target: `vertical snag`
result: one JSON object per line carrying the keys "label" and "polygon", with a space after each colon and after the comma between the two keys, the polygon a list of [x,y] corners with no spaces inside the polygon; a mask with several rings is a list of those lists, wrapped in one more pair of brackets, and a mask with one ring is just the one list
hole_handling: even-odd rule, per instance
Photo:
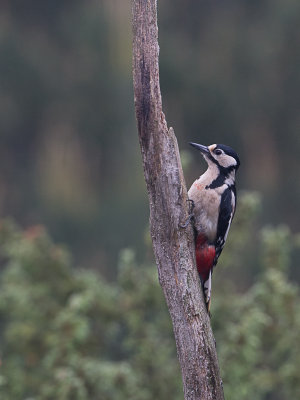
{"label": "vertical snag", "polygon": [[224,400],[223,392],[214,340],[195,264],[195,252],[193,231],[190,225],[185,229],[180,228],[180,224],[188,218],[187,192],[181,165],[177,141],[172,128],[168,129],[162,107],[159,79],[157,4],[157,0],[132,0],[133,48],[133,77],[135,109],[146,184],[150,203],[150,227],[153,246],[160,281],[172,320],[178,356],[181,368],[185,400]]}

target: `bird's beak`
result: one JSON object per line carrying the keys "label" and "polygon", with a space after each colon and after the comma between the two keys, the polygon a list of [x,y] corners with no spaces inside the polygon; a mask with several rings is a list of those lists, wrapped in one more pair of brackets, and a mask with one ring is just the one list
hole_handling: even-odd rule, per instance
{"label": "bird's beak", "polygon": [[209,151],[208,147],[203,145],[191,142],[189,144],[194,147],[201,151],[204,155],[210,155],[210,151]]}

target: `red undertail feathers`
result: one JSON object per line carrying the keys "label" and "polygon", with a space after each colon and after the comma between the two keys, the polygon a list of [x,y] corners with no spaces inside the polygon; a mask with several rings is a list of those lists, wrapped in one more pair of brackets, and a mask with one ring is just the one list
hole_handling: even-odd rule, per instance
{"label": "red undertail feathers", "polygon": [[209,277],[209,273],[213,267],[213,265],[216,253],[215,246],[208,243],[207,238],[203,235],[199,234],[196,239],[196,260],[197,268],[201,278],[203,284]]}

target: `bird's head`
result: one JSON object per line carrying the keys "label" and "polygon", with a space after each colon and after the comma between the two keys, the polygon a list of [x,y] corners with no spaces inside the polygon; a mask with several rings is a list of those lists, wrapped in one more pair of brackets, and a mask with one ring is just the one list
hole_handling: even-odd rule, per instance
{"label": "bird's head", "polygon": [[221,172],[229,173],[230,172],[238,169],[240,165],[240,161],[238,156],[236,152],[230,147],[222,144],[213,144],[209,146],[206,146],[190,142],[190,146],[191,145],[199,150],[207,162],[209,167],[217,165]]}

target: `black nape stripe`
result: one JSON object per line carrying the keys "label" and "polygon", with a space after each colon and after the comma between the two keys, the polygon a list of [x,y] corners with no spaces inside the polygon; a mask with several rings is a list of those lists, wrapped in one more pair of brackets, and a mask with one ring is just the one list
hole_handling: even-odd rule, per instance
{"label": "black nape stripe", "polygon": [[226,168],[226,167],[221,166],[217,161],[217,165],[220,171],[220,173],[224,174],[225,176],[229,176],[229,175],[232,171],[236,169],[236,166],[234,165],[231,166]]}
{"label": "black nape stripe", "polygon": [[223,174],[219,174],[217,178],[214,181],[213,180],[211,184],[206,186],[205,189],[214,189],[223,185],[225,181],[226,177],[227,176]]}

